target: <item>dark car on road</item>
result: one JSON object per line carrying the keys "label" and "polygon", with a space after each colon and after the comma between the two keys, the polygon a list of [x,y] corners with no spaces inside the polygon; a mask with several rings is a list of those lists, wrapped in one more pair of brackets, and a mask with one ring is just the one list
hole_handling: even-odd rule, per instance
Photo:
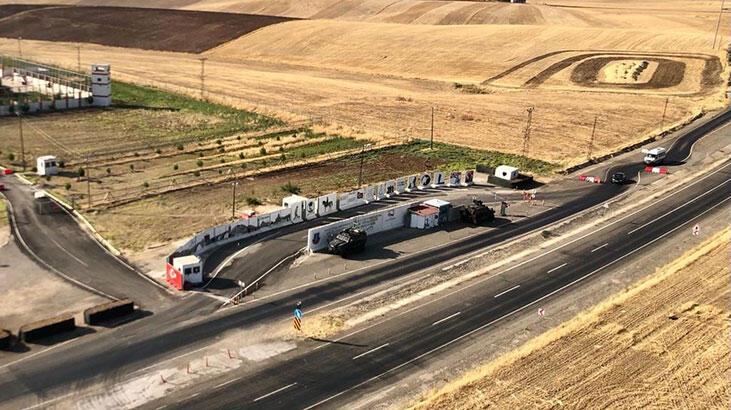
{"label": "dark car on road", "polygon": [[357,228],[348,228],[337,234],[328,244],[328,249],[330,253],[338,255],[344,255],[361,252],[364,250],[368,236],[364,230]]}
{"label": "dark car on road", "polygon": [[611,178],[611,182],[615,184],[625,184],[627,181],[626,173],[625,175],[623,172],[617,172],[613,174]]}

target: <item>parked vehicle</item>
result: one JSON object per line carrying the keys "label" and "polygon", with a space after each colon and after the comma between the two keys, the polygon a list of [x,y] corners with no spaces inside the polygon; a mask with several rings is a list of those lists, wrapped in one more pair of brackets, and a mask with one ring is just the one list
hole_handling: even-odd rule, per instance
{"label": "parked vehicle", "polygon": [[367,239],[367,235],[365,231],[359,228],[352,227],[344,230],[337,234],[328,244],[328,249],[331,254],[344,255],[362,252],[365,247]]}
{"label": "parked vehicle", "polygon": [[493,221],[495,212],[493,209],[488,207],[480,200],[475,199],[472,204],[466,206],[461,211],[461,218],[463,222],[465,222],[477,225],[486,222]]}
{"label": "parked vehicle", "polygon": [[613,174],[611,178],[611,182],[614,184],[619,184],[619,185],[623,184],[627,182],[627,178],[625,174],[622,172],[617,172]]}
{"label": "parked vehicle", "polygon": [[646,154],[644,158],[644,163],[648,165],[658,165],[662,163],[666,156],[667,152],[665,148],[659,147],[646,151]]}

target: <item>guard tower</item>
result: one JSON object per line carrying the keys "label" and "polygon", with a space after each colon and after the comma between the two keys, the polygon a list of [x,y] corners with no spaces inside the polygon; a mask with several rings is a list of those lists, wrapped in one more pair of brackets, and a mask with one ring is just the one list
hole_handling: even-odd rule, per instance
{"label": "guard tower", "polygon": [[111,79],[110,64],[93,64],[91,67],[91,90],[93,98],[93,105],[99,107],[106,107],[111,105]]}

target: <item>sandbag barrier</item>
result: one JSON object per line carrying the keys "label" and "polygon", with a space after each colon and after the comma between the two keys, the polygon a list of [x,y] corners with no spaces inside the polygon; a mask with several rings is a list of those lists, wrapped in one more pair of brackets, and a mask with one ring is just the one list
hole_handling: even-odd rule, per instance
{"label": "sandbag barrier", "polygon": [[19,340],[24,343],[31,343],[47,337],[75,330],[76,326],[74,317],[70,315],[63,315],[35,322],[21,326],[18,335]]}
{"label": "sandbag barrier", "polygon": [[134,302],[128,299],[100,304],[84,310],[84,320],[87,325],[94,325],[124,317],[134,313]]}

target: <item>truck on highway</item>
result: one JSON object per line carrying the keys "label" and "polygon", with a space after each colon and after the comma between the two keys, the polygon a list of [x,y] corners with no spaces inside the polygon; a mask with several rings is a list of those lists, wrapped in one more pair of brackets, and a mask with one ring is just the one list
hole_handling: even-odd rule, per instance
{"label": "truck on highway", "polygon": [[667,154],[666,148],[661,147],[657,147],[659,148],[654,148],[650,150],[645,151],[644,163],[648,165],[658,165],[662,163],[665,158]]}

